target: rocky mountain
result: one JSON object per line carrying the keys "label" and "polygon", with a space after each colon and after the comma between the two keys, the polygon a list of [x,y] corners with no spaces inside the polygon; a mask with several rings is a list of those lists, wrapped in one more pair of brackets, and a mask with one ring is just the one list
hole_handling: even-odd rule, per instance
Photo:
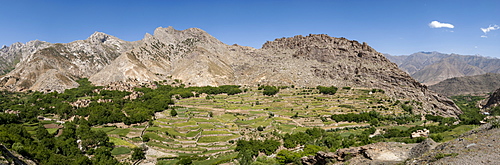
{"label": "rocky mountain", "polygon": [[0,50],[0,75],[3,75],[9,72],[15,68],[16,64],[20,62],[21,59],[24,59],[31,54],[40,49],[46,48],[47,47],[51,44],[43,41],[34,40],[36,41],[31,41],[24,44],[22,43],[15,43],[10,46],[3,46]]}
{"label": "rocky mountain", "polygon": [[65,89],[77,87],[76,79],[89,77],[107,65],[122,53],[131,49],[134,44],[100,32],[96,32],[86,39],[63,44],[58,43],[54,44],[43,43],[43,48],[40,46],[38,50],[33,50],[31,54],[24,53],[15,69],[0,78],[0,87],[4,89],[15,91],[35,90],[40,91],[57,91],[61,92]]}
{"label": "rocky mountain", "polygon": [[164,80],[168,81],[179,80],[187,85],[196,86],[233,84],[238,85],[290,85],[314,87],[318,85],[329,86],[333,85],[340,87],[346,86],[370,89],[374,88],[383,89],[387,94],[395,99],[413,100],[421,104],[416,104],[414,109],[415,113],[428,113],[446,116],[456,116],[461,112],[452,101],[431,91],[402,71],[393,63],[365,43],[361,43],[343,38],[335,38],[324,34],[283,38],[266,42],[261,49],[235,45],[226,45],[204,31],[199,29],[193,28],[180,31],[171,27],[165,28],[160,27],[155,30],[153,35],[148,34],[140,41],[130,43],[102,33],[96,33],[86,40],[63,44],[56,44],[36,52],[23,61],[11,72],[1,79],[2,87],[12,90],[61,90],[76,86],[75,79],[88,77],[91,82],[98,85],[106,85],[111,83],[132,81],[148,82]]}
{"label": "rocky mountain", "polygon": [[489,108],[493,107],[498,106],[500,105],[500,88],[499,88],[495,90],[488,98],[485,105],[484,104],[483,108]]}
{"label": "rocky mountain", "polygon": [[414,78],[427,85],[432,85],[449,78],[478,75],[488,73],[500,73],[500,59],[478,56],[451,54],[445,54],[437,52],[419,52],[411,55],[403,56],[393,56],[386,54],[386,57],[397,64],[403,70],[409,73]]}
{"label": "rocky mountain", "polygon": [[488,73],[486,74],[478,75],[474,76],[456,77],[447,79],[436,84],[428,86],[428,88],[436,92],[447,96],[466,95],[484,95],[488,93],[492,92],[500,87],[500,74],[496,73]]}

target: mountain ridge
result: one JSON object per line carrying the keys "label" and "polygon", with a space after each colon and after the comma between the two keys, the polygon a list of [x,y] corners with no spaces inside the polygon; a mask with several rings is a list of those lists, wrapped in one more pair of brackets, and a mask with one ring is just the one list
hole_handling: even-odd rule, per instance
{"label": "mountain ridge", "polygon": [[418,52],[410,55],[396,56],[385,54],[386,57],[397,64],[403,70],[419,81],[427,85],[433,85],[448,78],[478,75],[488,73],[500,73],[500,59],[473,55],[446,54],[437,52]]}
{"label": "mountain ridge", "polygon": [[487,73],[485,74],[472,76],[456,77],[447,79],[440,82],[436,84],[428,86],[428,88],[438,93],[442,94],[446,96],[467,95],[484,95],[488,93],[492,92],[496,89],[500,88],[500,74],[496,73]]}
{"label": "mountain ridge", "polygon": [[402,71],[397,66],[367,44],[343,38],[337,38],[322,34],[299,35],[287,38],[280,38],[267,42],[259,49],[235,45],[226,45],[201,29],[193,28],[180,31],[170,27],[165,28],[159,27],[152,34],[146,34],[142,40],[134,42],[128,42],[97,32],[86,40],[81,40],[65,44],[56,44],[36,52],[30,56],[15,69],[0,79],[0,85],[5,89],[17,91],[22,90],[61,91],[76,86],[75,80],[79,78],[87,78],[96,85],[105,85],[118,82],[136,81],[145,82],[178,80],[189,86],[248,85],[291,85],[307,87],[325,86],[352,87],[373,89],[374,88],[383,89],[387,94],[395,99],[412,100],[419,104],[415,104],[414,112],[446,116],[457,116],[461,112],[452,101],[431,91]]}

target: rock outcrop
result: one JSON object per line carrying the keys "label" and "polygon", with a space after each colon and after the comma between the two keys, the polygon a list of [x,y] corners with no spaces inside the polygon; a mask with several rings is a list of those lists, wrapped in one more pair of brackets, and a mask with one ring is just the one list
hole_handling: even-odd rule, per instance
{"label": "rock outcrop", "polygon": [[78,78],[87,78],[96,85],[106,85],[119,82],[133,82],[172,81],[176,79],[187,85],[194,86],[214,86],[230,84],[254,86],[258,84],[281,85],[291,85],[307,87],[324,86],[345,86],[371,89],[375,88],[382,89],[395,100],[413,100],[415,104],[414,113],[426,113],[445,116],[457,116],[461,112],[452,101],[431,91],[402,71],[397,66],[367,44],[342,38],[331,37],[323,34],[282,38],[266,42],[261,49],[234,45],[226,45],[202,30],[194,28],[179,31],[171,27],[165,28],[160,27],[155,30],[153,35],[148,34],[140,41],[130,43],[102,33],[95,33],[89,39],[65,44],[55,44],[47,48],[39,50],[22,61],[15,70],[0,79],[0,85],[4,88],[11,90],[41,90],[46,91],[55,90],[59,91],[77,86],[74,80]]}
{"label": "rock outcrop", "polygon": [[492,93],[487,100],[486,105],[485,103],[484,108],[489,108],[493,107],[498,106],[500,105],[500,88],[496,90],[494,90],[496,91]]}
{"label": "rock outcrop", "polygon": [[421,156],[425,153],[433,149],[437,146],[437,143],[430,138],[425,139],[425,140],[414,147],[413,147],[409,153],[409,157],[411,158],[415,158]]}
{"label": "rock outcrop", "polygon": [[345,162],[349,162],[352,164],[399,164],[407,159],[411,158],[410,154],[412,150],[420,145],[424,145],[422,143],[418,144],[409,144],[394,142],[381,142],[358,147],[354,147],[339,149],[335,152],[327,152],[319,151],[313,156],[302,157],[301,160],[302,164],[311,165],[339,164],[343,164]]}

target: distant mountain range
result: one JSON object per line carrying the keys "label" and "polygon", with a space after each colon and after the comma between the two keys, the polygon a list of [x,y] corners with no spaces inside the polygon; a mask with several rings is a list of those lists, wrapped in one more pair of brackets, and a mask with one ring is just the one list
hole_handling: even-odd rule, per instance
{"label": "distant mountain range", "polygon": [[437,52],[420,52],[409,55],[395,56],[387,54],[384,55],[390,60],[398,65],[400,69],[405,71],[418,81],[427,85],[432,85],[449,78],[458,77],[479,75],[487,73],[500,73],[500,59],[471,55],[445,54]]}

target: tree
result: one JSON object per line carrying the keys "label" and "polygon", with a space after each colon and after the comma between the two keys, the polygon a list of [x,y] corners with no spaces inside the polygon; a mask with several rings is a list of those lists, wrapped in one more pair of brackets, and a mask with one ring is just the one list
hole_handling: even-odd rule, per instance
{"label": "tree", "polygon": [[263,94],[269,96],[271,96],[277,94],[279,92],[279,88],[278,88],[274,86],[264,86],[263,89],[264,89]]}
{"label": "tree", "polygon": [[192,159],[189,157],[185,157],[183,158],[178,162],[175,164],[182,165],[191,165],[192,163]]}
{"label": "tree", "polygon": [[333,95],[336,93],[338,88],[333,86],[329,87],[319,86],[317,86],[317,90],[318,89],[320,93],[324,94]]}
{"label": "tree", "polygon": [[149,142],[150,140],[149,136],[147,135],[143,135],[142,137],[142,141],[145,142]]}
{"label": "tree", "polygon": [[170,112],[171,116],[177,116],[178,114],[176,110],[174,109],[173,108]]}
{"label": "tree", "polygon": [[373,126],[378,126],[379,124],[379,120],[376,118],[374,118],[370,120],[370,125]]}
{"label": "tree", "polygon": [[143,159],[145,158],[145,154],[143,150],[141,148],[137,147],[135,148],[133,148],[132,159],[133,160],[138,160]]}

